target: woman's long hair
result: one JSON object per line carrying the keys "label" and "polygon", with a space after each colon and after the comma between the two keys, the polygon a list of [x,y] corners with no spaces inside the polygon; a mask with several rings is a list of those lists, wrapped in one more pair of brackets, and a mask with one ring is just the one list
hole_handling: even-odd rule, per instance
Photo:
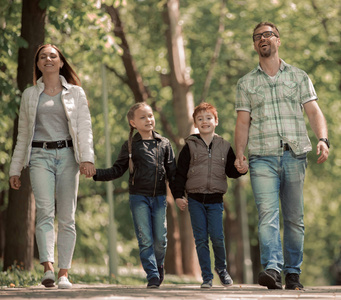
{"label": "woman's long hair", "polygon": [[132,174],[134,170],[134,166],[132,158],[132,141],[134,130],[135,129],[130,123],[130,121],[134,119],[135,113],[136,110],[144,106],[151,107],[145,102],[139,102],[130,107],[130,108],[127,114],[128,123],[130,127],[129,137],[128,142],[129,163],[129,170],[131,174]]}
{"label": "woman's long hair", "polygon": [[63,63],[63,65],[61,69],[60,70],[59,74],[65,77],[65,78],[68,83],[80,86],[82,85],[78,76],[74,70],[68,62],[62,53],[58,48],[57,46],[50,44],[43,44],[37,49],[34,60],[33,80],[33,84],[35,85],[37,84],[37,80],[42,76],[42,72],[38,69],[37,63],[39,59],[39,54],[42,49],[47,47],[51,47],[55,49],[57,51],[60,58]]}

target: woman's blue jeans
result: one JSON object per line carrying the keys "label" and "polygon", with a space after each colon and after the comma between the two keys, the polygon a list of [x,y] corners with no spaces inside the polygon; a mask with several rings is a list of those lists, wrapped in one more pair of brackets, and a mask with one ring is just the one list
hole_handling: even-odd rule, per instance
{"label": "woman's blue jeans", "polygon": [[39,252],[40,262],[54,262],[55,227],[54,226],[55,215],[57,215],[58,221],[58,234],[57,238],[58,260],[58,266],[62,269],[70,269],[76,240],[75,214],[77,202],[77,197],[79,178],[79,166],[74,157],[74,153],[73,148],[64,147],[66,148],[54,149],[32,148],[31,156],[29,165],[30,171],[30,178],[33,192],[36,204],[36,238]]}
{"label": "woman's blue jeans", "polygon": [[205,204],[199,202],[191,198],[188,198],[188,207],[190,215],[199,263],[201,268],[203,281],[207,281],[213,279],[213,275],[211,269],[211,263],[208,237],[210,236],[214,253],[215,261],[215,266],[219,271],[225,269],[226,269],[226,254],[223,229],[223,203]]}
{"label": "woman's blue jeans", "polygon": [[153,197],[138,195],[130,195],[129,197],[130,207],[132,214],[135,229],[135,233],[138,241],[141,263],[147,275],[147,279],[149,282],[151,278],[155,277],[159,278],[158,267],[163,267],[167,244],[167,226],[166,215],[167,203],[165,195]]}
{"label": "woman's blue jeans", "polygon": [[[301,266],[303,259],[304,229],[303,214],[304,216],[303,187],[307,162],[306,154],[296,156],[291,150],[284,152],[283,156],[251,156],[249,160],[251,182],[259,217],[258,227],[261,257],[261,263],[265,269],[273,269],[280,272],[283,270],[284,274],[293,273],[301,274]],[[280,234],[279,199],[280,197],[284,228],[283,235],[283,252]]]}

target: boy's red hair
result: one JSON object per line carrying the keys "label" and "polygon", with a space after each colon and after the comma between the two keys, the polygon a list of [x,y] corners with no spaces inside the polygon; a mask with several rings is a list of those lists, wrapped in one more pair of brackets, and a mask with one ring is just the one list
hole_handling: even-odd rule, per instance
{"label": "boy's red hair", "polygon": [[195,117],[200,113],[198,112],[204,111],[208,111],[212,113],[215,118],[216,121],[218,121],[218,114],[216,108],[212,105],[206,102],[202,102],[197,106],[195,108],[192,116],[195,123]]}

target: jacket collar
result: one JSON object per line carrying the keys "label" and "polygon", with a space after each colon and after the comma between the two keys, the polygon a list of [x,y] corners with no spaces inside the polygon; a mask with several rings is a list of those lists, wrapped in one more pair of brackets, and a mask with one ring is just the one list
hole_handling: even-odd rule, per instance
{"label": "jacket collar", "polygon": [[[133,141],[135,142],[141,140],[142,140],[142,138],[139,132],[137,132],[133,137]],[[153,130],[153,135],[154,139],[159,140],[163,139],[162,138],[162,137],[158,132],[154,131]]]}
{"label": "jacket collar", "polygon": [[[60,75],[59,76],[60,80],[63,87],[68,90],[69,89],[70,89],[72,85],[67,82],[64,76]],[[43,80],[43,77],[40,77],[37,81],[37,85],[39,89],[43,90],[45,87]]]}

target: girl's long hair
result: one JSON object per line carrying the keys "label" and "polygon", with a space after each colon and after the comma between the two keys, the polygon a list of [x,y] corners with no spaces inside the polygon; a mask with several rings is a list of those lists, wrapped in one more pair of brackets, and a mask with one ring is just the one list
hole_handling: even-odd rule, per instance
{"label": "girl's long hair", "polygon": [[134,119],[135,113],[135,111],[141,107],[145,106],[150,107],[146,102],[139,102],[130,107],[130,108],[127,114],[128,123],[130,127],[129,137],[128,142],[129,163],[129,170],[131,174],[132,174],[134,170],[134,166],[132,158],[132,140],[135,127],[133,127],[130,123],[130,121]]}
{"label": "girl's long hair", "polygon": [[58,47],[54,45],[50,44],[43,44],[37,49],[34,60],[33,80],[33,84],[35,85],[37,84],[37,80],[42,76],[42,72],[38,69],[37,63],[39,59],[39,54],[42,49],[47,47],[51,47],[55,49],[58,53],[59,56],[63,63],[63,67],[60,69],[59,74],[65,77],[65,78],[68,83],[80,86],[82,85],[78,76],[74,70],[68,62]]}

